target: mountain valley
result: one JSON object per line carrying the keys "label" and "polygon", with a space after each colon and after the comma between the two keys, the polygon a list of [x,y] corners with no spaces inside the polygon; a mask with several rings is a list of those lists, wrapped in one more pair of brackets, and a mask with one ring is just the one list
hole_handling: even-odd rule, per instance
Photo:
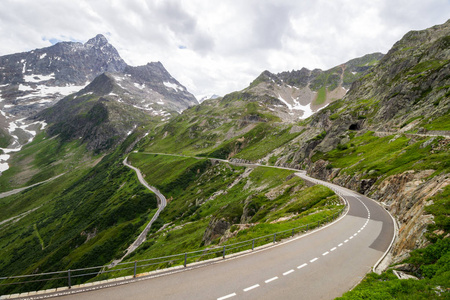
{"label": "mountain valley", "polygon": [[[354,59],[326,71],[302,69],[274,74],[266,70],[243,90],[199,101],[158,62],[136,67],[128,66],[103,36],[99,35],[85,43],[60,43],[48,48],[0,57],[0,165],[7,163],[0,171],[0,192],[41,183],[12,196],[0,198],[0,276],[9,276],[104,265],[121,256],[156,212],[157,200],[155,195],[140,185],[133,172],[121,164],[125,157],[144,174],[147,182],[161,191],[169,202],[153,225],[143,244],[126,258],[127,262],[223,245],[273,233],[326,218],[340,211],[343,206],[334,192],[323,186],[311,184],[293,175],[296,170],[305,170],[311,176],[349,188],[378,201],[395,217],[398,227],[397,237],[389,254],[385,272],[380,275],[371,272],[355,290],[343,295],[344,299],[405,296],[406,292],[394,286],[407,285],[420,297],[448,293],[449,263],[450,103],[450,21],[425,30],[408,32],[387,54],[375,53]],[[1,294],[54,287],[64,281],[0,287]],[[399,283],[392,271],[393,267],[421,278],[415,283]],[[105,279],[116,275],[100,274],[83,280]],[[259,165],[255,166],[234,165],[221,160]],[[287,167],[295,170],[267,168],[270,166]]]}

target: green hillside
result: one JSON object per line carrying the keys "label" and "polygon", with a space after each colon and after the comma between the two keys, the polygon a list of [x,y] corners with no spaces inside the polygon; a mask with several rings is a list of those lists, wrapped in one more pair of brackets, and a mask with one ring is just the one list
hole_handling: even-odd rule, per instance
{"label": "green hillside", "polygon": [[[353,85],[344,98],[335,101],[305,120],[284,123],[275,110],[280,101],[254,89],[235,92],[190,108],[166,121],[150,118],[130,107],[115,103],[98,95],[70,96],[61,101],[61,110],[55,113],[56,108],[43,112],[52,118],[48,131],[38,135],[34,141],[12,156],[10,169],[0,177],[0,192],[61,176],[14,195],[0,199],[0,222],[27,213],[21,218],[0,225],[0,275],[16,275],[109,264],[124,253],[156,211],[157,197],[139,183],[134,172],[121,164],[125,157],[144,174],[147,182],[160,190],[169,202],[152,227],[145,242],[124,261],[131,261],[200,249],[249,239],[321,220],[334,214],[342,208],[337,196],[328,188],[308,185],[290,170],[270,168],[276,166],[307,170],[309,175],[353,189],[380,201],[396,217],[400,230],[392,251],[392,269],[399,264],[408,264],[407,272],[418,277],[419,281],[399,281],[389,270],[381,275],[371,274],[354,290],[343,296],[347,299],[430,298],[449,295],[449,216],[450,91],[449,22],[423,31],[409,33],[382,58],[378,55],[348,62],[347,71],[332,69],[315,77],[314,89],[322,95],[335,86],[338,71],[344,72],[342,80]],[[55,282],[49,284],[36,283],[21,287],[7,286],[0,289],[1,293],[44,288],[59,284]],[[235,162],[253,162],[260,166],[236,166]],[[352,68],[361,71],[357,79],[350,76]],[[295,80],[296,73],[285,73],[285,79]],[[71,109],[77,113],[71,118],[64,117]],[[103,275],[85,280],[102,279],[112,275]],[[257,86],[264,79],[260,77],[250,88]]]}

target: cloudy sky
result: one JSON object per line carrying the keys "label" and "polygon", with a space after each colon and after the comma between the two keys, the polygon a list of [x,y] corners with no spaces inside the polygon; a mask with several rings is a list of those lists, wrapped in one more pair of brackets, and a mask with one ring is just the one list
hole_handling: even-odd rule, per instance
{"label": "cloudy sky", "polygon": [[356,57],[375,52],[387,52],[394,43],[410,30],[419,30],[443,23],[450,17],[450,0],[255,0],[89,0],[0,0],[0,56],[49,46],[59,40],[85,42],[99,33],[103,33],[118,50],[124,60],[131,65],[141,65],[153,61],[161,61],[169,72],[196,96],[215,93],[221,95],[244,88],[264,70],[278,72],[306,67],[327,69]]}

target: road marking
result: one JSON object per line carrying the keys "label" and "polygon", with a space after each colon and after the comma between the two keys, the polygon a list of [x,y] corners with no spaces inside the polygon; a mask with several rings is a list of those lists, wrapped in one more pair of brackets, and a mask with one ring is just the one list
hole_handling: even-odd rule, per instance
{"label": "road marking", "polygon": [[297,267],[297,269],[300,269],[308,265],[306,264],[308,263],[305,263]]}
{"label": "road marking", "polygon": [[330,253],[327,251],[322,254],[324,256]]}
{"label": "road marking", "polygon": [[357,236],[358,233],[356,233],[352,236]]}
{"label": "road marking", "polygon": [[353,239],[353,236],[352,236],[350,237],[349,238],[349,239]]}
{"label": "road marking", "polygon": [[357,231],[359,232],[357,233],[360,233],[362,229],[361,229]]}
{"label": "road marking", "polygon": [[259,284],[255,284],[255,285],[249,287],[242,290],[245,292],[249,291],[255,288],[260,287],[260,285]]}
{"label": "road marking", "polygon": [[337,246],[340,247],[344,244],[342,243],[341,243]]}
{"label": "road marking", "polygon": [[334,248],[330,249],[330,251],[333,251],[337,249],[336,247],[332,247]]}
{"label": "road marking", "polygon": [[265,283],[268,283],[278,279],[277,275],[276,277],[271,278],[265,281]]}
{"label": "road marking", "polygon": [[230,298],[236,296],[236,293],[231,293],[233,294],[229,294],[225,296],[218,298],[216,299],[218,300],[222,300]]}
{"label": "road marking", "polygon": [[348,239],[343,242],[346,243],[349,241],[349,240]]}
{"label": "road marking", "polygon": [[294,270],[292,269],[288,271],[284,273],[283,272],[283,276],[289,275],[289,274],[294,272]]}
{"label": "road marking", "polygon": [[319,259],[317,258],[313,258],[315,259],[310,260],[310,263],[314,262]]}

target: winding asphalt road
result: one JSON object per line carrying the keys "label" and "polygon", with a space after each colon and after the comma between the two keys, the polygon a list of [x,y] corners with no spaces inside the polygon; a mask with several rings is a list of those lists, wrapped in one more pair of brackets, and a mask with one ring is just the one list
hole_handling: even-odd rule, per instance
{"label": "winding asphalt road", "polygon": [[376,202],[362,195],[344,188],[308,177],[301,171],[295,175],[309,181],[329,186],[344,198],[348,203],[348,212],[338,220],[317,230],[264,249],[198,267],[191,267],[178,271],[150,278],[140,277],[125,284],[102,289],[98,287],[90,292],[62,296],[63,299],[213,299],[221,300],[230,299],[332,299],[341,295],[357,284],[380,260],[392,244],[395,234],[395,225],[391,216]]}
{"label": "winding asphalt road", "polygon": [[157,219],[160,213],[167,205],[167,201],[165,197],[159,190],[154,187],[149,185],[145,180],[142,174],[139,169],[134,167],[127,162],[128,156],[123,161],[124,165],[134,170],[138,177],[139,182],[155,194],[158,200],[158,209],[152,218],[138,237],[129,247],[123,257],[119,259],[112,262],[109,267],[113,267],[119,263],[127,256],[135,250],[145,241],[147,234],[155,220]]}

